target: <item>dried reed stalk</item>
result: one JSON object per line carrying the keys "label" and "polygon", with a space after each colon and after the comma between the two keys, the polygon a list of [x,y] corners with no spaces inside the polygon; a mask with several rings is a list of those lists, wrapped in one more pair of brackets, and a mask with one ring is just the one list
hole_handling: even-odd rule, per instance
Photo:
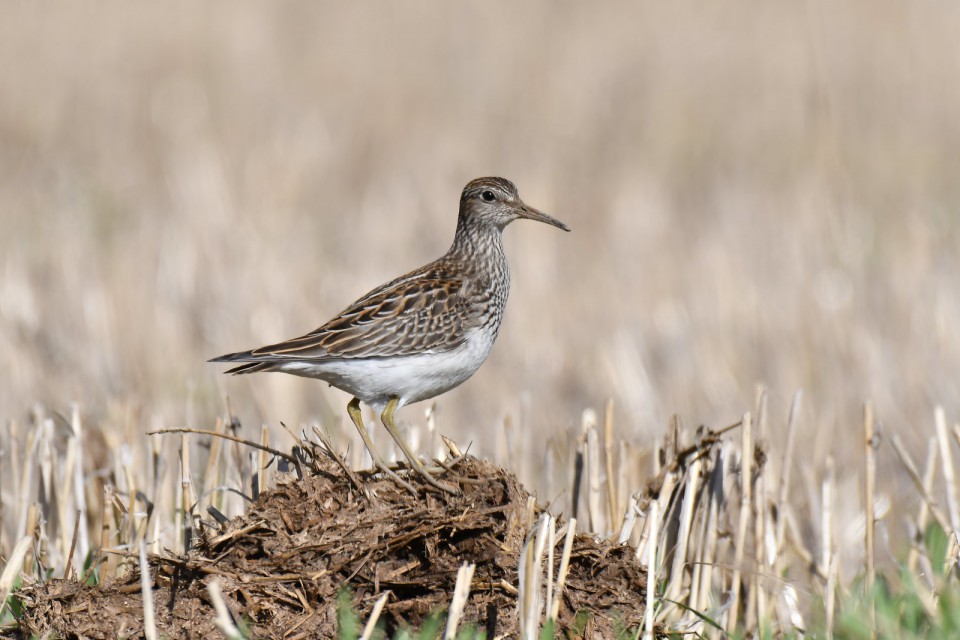
{"label": "dried reed stalk", "polygon": [[192,485],[190,474],[190,442],[188,433],[183,433],[181,437],[180,458],[179,510],[180,518],[178,529],[177,549],[184,553],[188,552],[192,543],[191,489]]}
{"label": "dried reed stalk", "polygon": [[[865,455],[865,560],[865,576],[864,589],[868,595],[873,588],[875,581],[874,548],[874,530],[875,524],[874,503],[876,476],[876,452],[878,445],[878,441],[875,435],[875,427],[872,403],[868,401],[864,405],[863,420]],[[870,609],[871,637],[875,637],[876,621],[875,608],[871,602]]]}
{"label": "dried reed stalk", "polygon": [[893,449],[904,468],[913,482],[915,487],[929,510],[929,514],[935,519],[940,527],[945,531],[949,531],[951,529],[948,518],[942,511],[936,501],[932,496],[925,488],[923,481],[920,477],[915,465],[902,443],[898,435],[894,435],[891,439],[891,444]]}
{"label": "dried reed stalk", "polygon": [[960,531],[960,509],[957,504],[957,493],[954,470],[953,459],[944,410],[942,406],[937,406],[935,410],[935,428],[939,445],[946,493],[947,508],[950,524],[953,531]]}
{"label": "dried reed stalk", "polygon": [[0,619],[2,619],[3,612],[14,583],[22,567],[29,561],[27,555],[33,542],[33,536],[23,536],[19,541],[8,558],[3,570],[0,574]]}
{"label": "dried reed stalk", "polygon": [[831,560],[827,570],[827,577],[825,589],[825,630],[827,639],[832,640],[833,635],[835,612],[836,588],[838,568],[838,560],[836,555],[831,555]]}
{"label": "dried reed stalk", "polygon": [[541,569],[548,523],[551,518],[548,513],[543,513],[538,521],[537,526],[530,529],[521,551],[519,572],[520,598],[518,609],[522,638],[536,638],[543,601],[540,594]]}
{"label": "dried reed stalk", "polygon": [[587,506],[590,530],[605,536],[606,520],[602,503],[602,495],[603,491],[600,472],[601,470],[599,444],[599,439],[596,428],[597,417],[595,412],[587,409],[583,413],[582,434],[585,450],[585,461],[587,484]]}
{"label": "dried reed stalk", "polygon": [[567,576],[574,538],[575,538],[577,522],[575,518],[571,518],[567,525],[565,540],[558,571],[554,599],[549,614],[550,619],[555,620],[557,619]]}
{"label": "dried reed stalk", "polygon": [[[383,593],[377,600],[365,625],[359,640],[370,640],[376,628],[376,624],[381,614],[390,593]],[[458,586],[459,584],[459,574],[458,576]]]}
{"label": "dried reed stalk", "polygon": [[157,640],[158,636],[156,625],[153,592],[153,583],[148,562],[144,542],[138,543],[138,555],[143,614],[144,616],[144,635],[147,640]]}
{"label": "dried reed stalk", "polygon": [[[783,545],[786,520],[783,515],[789,495],[790,482],[793,463],[798,419],[802,397],[802,391],[797,390],[792,399],[788,418],[786,443],[780,470],[780,476],[778,484],[777,503],[776,539],[775,543],[776,555],[778,559],[782,557],[780,551]],[[779,574],[779,561],[775,565],[775,574]]]}
{"label": "dried reed stalk", "polygon": [[828,455],[826,462],[825,474],[822,484],[821,517],[820,519],[821,525],[820,559],[819,568],[821,575],[828,575],[832,560],[833,542],[833,512],[835,477],[835,465],[833,455]]}
{"label": "dried reed stalk", "polygon": [[554,575],[553,577],[556,531],[555,520],[552,516],[548,522],[547,538],[546,545],[547,556],[546,577],[546,603],[545,610],[549,620],[553,609],[554,595]]}
{"label": "dried reed stalk", "polygon": [[267,452],[270,447],[270,433],[267,425],[263,424],[261,427],[260,441],[261,447],[258,453],[259,457],[257,463],[256,474],[257,482],[255,498],[267,490],[268,484],[268,461]]}
{"label": "dried reed stalk", "polygon": [[652,500],[649,507],[649,514],[647,520],[650,525],[650,532],[647,561],[648,572],[646,600],[646,609],[644,613],[644,640],[653,640],[654,622],[655,596],[657,588],[658,573],[657,568],[657,543],[659,523],[659,504],[657,500]]}
{"label": "dried reed stalk", "polygon": [[696,458],[691,465],[687,475],[682,502],[677,544],[674,550],[673,562],[670,574],[670,579],[665,594],[665,600],[678,600],[684,576],[689,552],[688,548],[697,499],[702,463],[701,458]]}
{"label": "dried reed stalk", "polygon": [[[81,522],[87,522],[88,509],[86,501],[86,490],[87,484],[84,480],[84,474],[89,465],[87,464],[83,439],[83,424],[81,418],[79,405],[75,402],[71,408],[71,418],[70,422],[72,434],[71,440],[73,444],[75,455],[75,463],[73,469],[74,508],[79,512]],[[81,558],[86,558],[90,548],[89,533],[86,527],[80,527],[77,539],[77,549]]]}
{"label": "dried reed stalk", "polygon": [[638,507],[637,502],[635,497],[631,496],[628,501],[628,504],[624,514],[618,538],[618,544],[626,544],[631,539],[636,522]]}
{"label": "dried reed stalk", "polygon": [[619,504],[617,480],[614,468],[613,404],[613,399],[608,399],[605,406],[604,415],[604,430],[603,437],[604,459],[607,493],[607,528],[612,530],[615,525],[616,519],[619,512]]}
{"label": "dried reed stalk", "polygon": [[[222,511],[223,503],[220,493],[213,490],[221,484],[222,480],[217,471],[220,466],[221,451],[223,443],[223,438],[213,436],[210,440],[210,446],[202,480],[201,498],[203,507],[210,506]],[[219,435],[224,433],[225,422],[221,417],[217,417],[214,424],[214,432]]]}
{"label": "dried reed stalk", "polygon": [[733,572],[731,587],[731,603],[726,628],[728,633],[732,633],[736,630],[738,619],[741,584],[742,566],[745,553],[746,538],[752,503],[752,462],[753,458],[752,419],[749,412],[743,415],[741,427],[741,453],[740,486],[741,495],[739,519],[735,542]]}
{"label": "dried reed stalk", "polygon": [[700,611],[704,610],[709,602],[713,583],[713,574],[717,556],[720,512],[723,507],[723,493],[724,473],[727,466],[727,459],[730,445],[728,442],[721,444],[716,454],[710,481],[710,506],[707,516],[706,539],[702,553],[702,572],[696,610]]}
{"label": "dried reed stalk", "polygon": [[[908,557],[907,566],[910,573],[916,574],[918,559],[920,555],[920,547],[923,543],[923,537],[926,530],[929,514],[929,507],[926,500],[921,500],[915,524],[915,529],[911,546]],[[938,453],[938,442],[936,437],[930,437],[928,441],[927,453],[922,483],[923,495],[928,495],[932,492],[936,471],[936,461]]]}
{"label": "dried reed stalk", "polygon": [[225,602],[219,582],[216,578],[211,578],[207,584],[207,590],[217,615],[214,621],[216,625],[225,636],[230,640],[243,640],[244,636],[237,627],[231,614]]}

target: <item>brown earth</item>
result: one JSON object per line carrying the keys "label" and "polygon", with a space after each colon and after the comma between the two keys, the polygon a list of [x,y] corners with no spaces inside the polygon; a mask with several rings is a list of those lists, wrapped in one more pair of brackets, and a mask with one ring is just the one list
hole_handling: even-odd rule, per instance
{"label": "brown earth", "polygon": [[[205,584],[217,578],[234,619],[245,621],[253,638],[338,638],[337,597],[345,587],[362,621],[366,619],[380,594],[390,593],[380,621],[388,636],[405,624],[418,629],[429,615],[449,608],[458,568],[465,562],[477,564],[463,621],[487,630],[487,637],[519,638],[517,603],[518,565],[527,525],[543,511],[540,505],[528,514],[528,493],[512,475],[490,463],[467,457],[441,476],[448,482],[458,480],[463,493],[453,496],[431,491],[414,476],[408,478],[421,494],[418,500],[389,480],[367,473],[350,473],[314,448],[308,453],[302,479],[293,479],[260,496],[247,513],[198,538],[193,550],[183,557],[155,556],[150,559],[159,636],[175,638],[223,637],[212,622],[216,616]],[[582,534],[575,537],[557,628],[566,630],[561,637],[613,638],[617,629],[641,623],[647,578],[633,558],[634,549],[603,542]],[[104,638],[143,636],[143,612],[139,572],[131,569],[125,577],[92,588],[61,579],[28,586],[19,592],[25,611],[19,630],[25,637]],[[586,611],[586,626],[574,624],[574,617]],[[555,559],[558,566],[563,540],[558,538]]]}

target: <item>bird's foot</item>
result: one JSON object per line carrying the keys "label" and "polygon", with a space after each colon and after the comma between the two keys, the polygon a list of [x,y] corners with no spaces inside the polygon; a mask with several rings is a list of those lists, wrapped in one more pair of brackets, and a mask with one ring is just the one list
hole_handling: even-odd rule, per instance
{"label": "bird's foot", "polygon": [[414,457],[410,461],[411,465],[421,476],[427,484],[436,489],[452,495],[456,495],[460,493],[459,488],[441,482],[434,477],[431,473],[419,460]]}
{"label": "bird's foot", "polygon": [[401,477],[386,464],[379,460],[374,460],[375,466],[383,472],[387,476],[400,486],[409,492],[414,498],[418,498],[419,495],[415,487]]}

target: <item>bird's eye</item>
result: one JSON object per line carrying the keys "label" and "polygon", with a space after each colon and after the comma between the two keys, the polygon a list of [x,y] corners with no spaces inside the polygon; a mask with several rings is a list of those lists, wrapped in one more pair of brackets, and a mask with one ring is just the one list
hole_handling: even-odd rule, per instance
{"label": "bird's eye", "polygon": [[486,202],[492,202],[495,200],[495,196],[492,191],[486,190],[481,193],[481,198]]}

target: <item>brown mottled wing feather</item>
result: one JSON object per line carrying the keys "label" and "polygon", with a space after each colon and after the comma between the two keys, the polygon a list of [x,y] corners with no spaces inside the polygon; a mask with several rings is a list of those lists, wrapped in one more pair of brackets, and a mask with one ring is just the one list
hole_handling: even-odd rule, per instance
{"label": "brown mottled wing feather", "polygon": [[410,355],[451,350],[464,342],[464,329],[469,328],[470,316],[464,290],[467,286],[464,279],[455,277],[441,264],[434,264],[398,279],[370,292],[323,326],[308,334],[285,342],[256,349],[249,353],[253,361],[316,360],[331,358],[361,358]]}

